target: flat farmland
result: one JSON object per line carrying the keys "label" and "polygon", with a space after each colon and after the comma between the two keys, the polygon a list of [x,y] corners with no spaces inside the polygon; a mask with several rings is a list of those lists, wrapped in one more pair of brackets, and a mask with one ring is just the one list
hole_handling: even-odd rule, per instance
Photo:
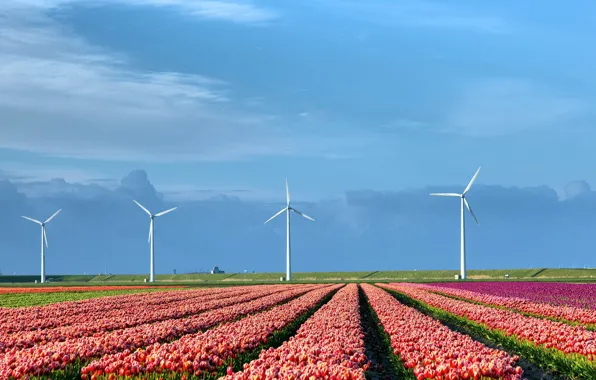
{"label": "flat farmland", "polygon": [[[596,285],[530,282],[407,283],[403,282],[363,283],[277,284],[196,288],[131,286],[119,289],[83,287],[2,288],[0,297],[28,298],[33,295],[45,299],[42,305],[0,307],[0,379],[22,379],[37,378],[94,380],[123,378],[156,379],[545,379],[596,379]],[[71,300],[66,294],[90,296],[84,299]]]}
{"label": "flat farmland", "polygon": [[[301,283],[342,282],[428,282],[437,282],[454,281],[459,270],[397,270],[389,271],[324,272],[293,272],[293,281]],[[514,281],[557,282],[561,281],[570,282],[596,282],[596,269],[574,268],[570,269],[540,268],[521,269],[468,270],[468,281]],[[250,284],[278,283],[285,273],[267,273],[177,274],[157,274],[155,286],[181,286],[185,285],[194,286],[224,286]],[[144,285],[148,275],[119,275],[48,275],[50,283],[41,286],[100,286]],[[39,276],[13,276],[5,275],[0,277],[0,287],[32,286]]]}

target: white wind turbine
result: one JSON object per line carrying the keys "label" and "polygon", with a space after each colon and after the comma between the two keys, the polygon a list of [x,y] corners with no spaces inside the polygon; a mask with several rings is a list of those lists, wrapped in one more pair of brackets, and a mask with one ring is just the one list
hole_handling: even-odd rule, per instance
{"label": "white wind turbine", "polygon": [[460,255],[461,253],[460,261],[460,271],[461,279],[466,279],[466,261],[465,238],[465,211],[464,206],[467,208],[473,217],[477,224],[479,224],[477,219],[468,202],[466,198],[466,194],[467,194],[478,175],[480,171],[481,167],[479,167],[467,186],[464,190],[462,194],[454,193],[431,193],[430,196],[438,196],[459,197],[461,200],[461,232]]}
{"label": "white wind turbine", "polygon": [[264,224],[266,224],[278,216],[287,211],[286,220],[287,228],[286,251],[286,281],[291,281],[291,259],[290,236],[290,211],[292,211],[314,222],[315,220],[290,206],[290,196],[287,178],[286,181],[286,194],[287,202],[286,207],[281,210],[266,221]]}
{"label": "white wind turbine", "polygon": [[61,210],[61,209],[58,210],[44,222],[39,221],[35,219],[26,216],[22,216],[23,218],[31,221],[40,225],[41,227],[41,283],[45,283],[45,248],[48,247],[46,230],[45,225],[51,221]]}
{"label": "white wind turbine", "polygon": [[161,212],[156,214],[152,214],[148,209],[135,200],[133,201],[150,216],[150,223],[149,236],[148,241],[150,245],[150,282],[154,282],[154,218],[164,215],[178,208],[176,207],[172,208]]}

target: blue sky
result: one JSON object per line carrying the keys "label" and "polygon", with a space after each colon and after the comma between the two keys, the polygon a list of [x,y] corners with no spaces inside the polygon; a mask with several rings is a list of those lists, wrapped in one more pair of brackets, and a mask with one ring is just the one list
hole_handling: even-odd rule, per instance
{"label": "blue sky", "polygon": [[88,181],[98,178],[118,179],[134,168],[144,167],[161,190],[246,188],[267,194],[287,176],[310,197],[321,197],[355,188],[400,189],[434,184],[461,183],[480,163],[487,169],[478,182],[507,185],[549,185],[560,189],[571,179],[595,180],[590,164],[595,154],[589,141],[594,141],[594,52],[586,48],[594,33],[589,1],[570,8],[550,0],[538,8],[506,2],[487,6],[468,1],[427,2],[421,1],[336,1],[278,2],[175,0],[10,0],[2,2],[2,73],[0,156],[7,172]]}
{"label": "blue sky", "polygon": [[0,177],[16,185],[17,190],[35,199],[53,195],[53,187],[39,184],[61,177],[71,184],[94,185],[113,191],[131,170],[144,169],[165,202],[204,201],[217,194],[239,197],[242,202],[283,202],[283,180],[288,177],[296,197],[314,204],[330,199],[344,199],[350,191],[399,192],[464,186],[478,165],[484,166],[477,183],[481,186],[527,187],[546,186],[563,198],[566,184],[575,180],[596,183],[592,162],[596,159],[593,103],[596,97],[595,52],[588,48],[595,34],[594,3],[582,0],[569,7],[554,1],[544,1],[537,7],[510,1],[489,4],[470,1],[269,1],[229,0],[4,0],[0,2]]}

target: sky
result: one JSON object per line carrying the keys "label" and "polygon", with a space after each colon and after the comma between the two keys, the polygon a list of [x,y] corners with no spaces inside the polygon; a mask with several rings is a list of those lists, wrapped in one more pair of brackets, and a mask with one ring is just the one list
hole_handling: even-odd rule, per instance
{"label": "sky", "polygon": [[459,206],[456,199],[430,199],[429,191],[462,191],[478,166],[483,168],[468,197],[481,225],[468,224],[469,266],[474,268],[499,268],[595,265],[592,232],[596,224],[596,205],[590,185],[596,183],[594,110],[596,52],[588,47],[596,32],[595,3],[581,0],[571,7],[549,0],[537,7],[512,1],[491,4],[468,1],[310,0],[306,1],[192,0],[4,0],[0,2],[0,196],[0,272],[37,273],[40,246],[34,225],[18,217],[26,213],[44,219],[60,207],[64,210],[49,226],[48,271],[55,273],[93,272],[101,267],[115,273],[144,273],[149,265],[143,212],[131,200],[140,197],[154,207],[180,206],[158,222],[161,241],[156,236],[157,273],[194,271],[218,265],[225,270],[283,271],[284,267],[284,221],[261,225],[284,204],[284,180],[288,178],[293,201],[318,221],[298,220],[294,223],[295,270],[456,269],[459,251]]}

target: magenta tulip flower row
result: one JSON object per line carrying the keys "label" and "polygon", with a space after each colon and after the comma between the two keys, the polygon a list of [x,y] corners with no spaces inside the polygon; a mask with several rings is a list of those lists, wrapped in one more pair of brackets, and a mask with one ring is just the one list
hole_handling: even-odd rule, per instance
{"label": "magenta tulip flower row", "polygon": [[444,294],[461,298],[489,305],[503,307],[540,316],[573,322],[577,322],[590,325],[596,323],[596,311],[588,309],[566,306],[555,306],[550,304],[531,301],[526,299],[514,297],[503,297],[466,290],[434,285],[427,285],[424,288],[430,291],[437,291]]}
{"label": "magenta tulip flower row", "polygon": [[596,310],[596,284],[545,283],[535,282],[476,282],[470,283],[464,282],[462,283],[438,283],[439,286],[472,291],[504,297],[514,297],[526,299],[530,301],[550,304],[554,306],[568,306]]}

